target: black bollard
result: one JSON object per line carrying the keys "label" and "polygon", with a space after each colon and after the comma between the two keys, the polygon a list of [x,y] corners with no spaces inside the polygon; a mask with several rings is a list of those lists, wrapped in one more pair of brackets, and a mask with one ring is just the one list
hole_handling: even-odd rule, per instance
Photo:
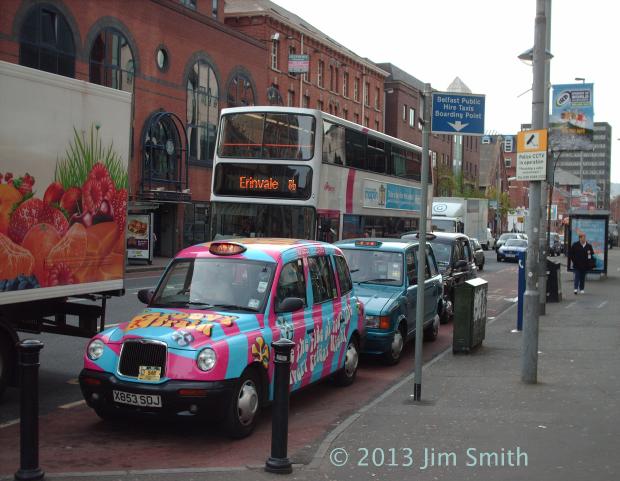
{"label": "black bollard", "polygon": [[44,479],[45,474],[39,467],[38,413],[39,408],[38,401],[38,384],[39,352],[44,347],[43,343],[37,340],[25,340],[19,343],[20,407],[20,469],[14,474],[14,479],[18,481],[32,481]]}
{"label": "black bollard", "polygon": [[278,474],[288,474],[292,473],[292,465],[287,456],[288,428],[289,398],[289,381],[290,375],[291,353],[295,343],[290,340],[285,338],[281,338],[271,344],[274,351],[274,397],[272,413],[272,432],[271,455],[266,462],[265,471]]}

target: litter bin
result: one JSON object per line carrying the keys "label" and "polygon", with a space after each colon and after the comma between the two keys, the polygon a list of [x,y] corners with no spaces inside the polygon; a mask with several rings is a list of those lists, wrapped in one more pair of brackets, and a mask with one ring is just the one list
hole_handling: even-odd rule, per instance
{"label": "litter bin", "polygon": [[561,279],[561,264],[557,262],[547,259],[547,289],[546,296],[547,302],[562,302]]}
{"label": "litter bin", "polygon": [[485,336],[487,304],[488,282],[480,278],[475,278],[465,282],[455,289],[454,321],[453,332],[453,353],[468,352],[477,346],[481,344]]}

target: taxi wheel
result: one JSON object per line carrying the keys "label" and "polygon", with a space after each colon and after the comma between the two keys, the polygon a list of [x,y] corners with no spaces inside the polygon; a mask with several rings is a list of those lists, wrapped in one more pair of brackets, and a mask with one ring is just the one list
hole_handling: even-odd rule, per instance
{"label": "taxi wheel", "polygon": [[335,381],[338,386],[350,386],[354,381],[356,376],[359,363],[359,347],[357,338],[354,334],[351,338],[347,346],[347,349],[344,358],[344,363],[342,369],[339,370],[335,376]]}
{"label": "taxi wheel", "polygon": [[257,423],[260,408],[261,388],[257,374],[251,369],[246,369],[236,384],[232,394],[231,401],[227,410],[226,422],[226,431],[230,438],[239,439],[246,437],[251,434]]}
{"label": "taxi wheel", "polygon": [[389,365],[396,365],[401,360],[405,339],[403,332],[404,328],[404,324],[402,322],[399,326],[398,330],[394,333],[394,337],[391,346],[390,350],[385,352],[383,356],[384,362]]}
{"label": "taxi wheel", "polygon": [[425,341],[429,341],[431,342],[436,340],[438,336],[440,323],[438,317],[439,316],[436,316],[432,323],[428,328],[424,330],[423,336],[423,340]]}

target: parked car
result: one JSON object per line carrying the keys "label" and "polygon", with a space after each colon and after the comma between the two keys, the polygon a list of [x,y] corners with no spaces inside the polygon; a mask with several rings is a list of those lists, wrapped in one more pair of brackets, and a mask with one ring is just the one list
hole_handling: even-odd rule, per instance
{"label": "parked car", "polygon": [[165,414],[190,413],[196,415],[204,414],[207,421],[221,420],[228,434],[235,439],[249,435],[255,426],[259,410],[273,396],[272,341],[285,337],[295,343],[291,368],[291,391],[333,374],[338,384],[347,385],[355,380],[364,325],[363,307],[353,292],[353,286],[345,258],[339,248],[321,242],[284,239],[261,239],[253,238],[200,244],[181,251],[167,268],[155,290],[141,290],[138,296],[148,307],[130,321],[102,332],[89,341],[84,358],[84,368],[78,378],[85,401],[103,419],[115,418],[120,412]]}
{"label": "parked car", "polygon": [[549,235],[549,256],[557,256],[561,254],[563,250],[563,247],[560,238],[559,234],[551,232]]}
{"label": "parked car", "polygon": [[523,233],[502,233],[496,243],[496,249],[498,249],[502,246],[510,239],[523,239],[527,240],[527,235]]}
{"label": "parked car", "polygon": [[518,261],[518,253],[526,251],[528,245],[528,241],[524,239],[508,239],[505,245],[501,246],[497,251],[497,261],[500,262],[504,260],[509,260]]}
{"label": "parked car", "polygon": [[487,240],[486,249],[484,245],[482,246],[483,250],[495,249],[496,241],[496,239],[493,234],[490,228],[487,227],[486,232]]}
{"label": "parked car", "polygon": [[[362,353],[381,355],[388,364],[396,364],[400,360],[404,344],[415,336],[416,325],[417,269],[418,242],[395,239],[351,239],[335,243],[343,252],[349,266],[354,286],[354,294],[364,303],[366,335]],[[443,310],[442,297],[443,288],[441,275],[438,270],[432,247],[427,246],[426,273],[424,284],[425,306],[423,323],[424,339],[434,341],[437,337],[440,323],[438,314]]]}
{"label": "parked car", "polygon": [[[477,277],[477,271],[469,239],[466,235],[458,233],[432,232],[428,234],[428,241],[432,246],[439,270],[442,274],[444,287],[444,308],[440,314],[440,323],[448,323],[453,317],[453,310],[455,295],[454,289],[459,285],[470,279]],[[418,233],[402,234],[401,239],[414,240],[418,239]]]}
{"label": "parked car", "polygon": [[479,271],[483,271],[485,260],[484,251],[477,238],[470,238],[470,243],[472,247],[474,254],[474,261],[476,266]]}

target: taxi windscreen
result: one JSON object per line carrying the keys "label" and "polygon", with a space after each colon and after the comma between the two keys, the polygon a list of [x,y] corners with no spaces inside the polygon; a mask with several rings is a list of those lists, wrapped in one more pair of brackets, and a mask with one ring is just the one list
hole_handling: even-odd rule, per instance
{"label": "taxi windscreen", "polygon": [[366,249],[349,249],[343,248],[342,250],[349,266],[352,279],[356,283],[372,283],[390,285],[402,285],[403,281],[403,257],[402,253],[396,252],[391,252]]}
{"label": "taxi windscreen", "polygon": [[256,312],[262,312],[269,294],[276,263],[253,261],[245,259],[210,259],[178,259],[173,262],[154,295],[149,307],[197,309],[198,310],[236,310]]}

